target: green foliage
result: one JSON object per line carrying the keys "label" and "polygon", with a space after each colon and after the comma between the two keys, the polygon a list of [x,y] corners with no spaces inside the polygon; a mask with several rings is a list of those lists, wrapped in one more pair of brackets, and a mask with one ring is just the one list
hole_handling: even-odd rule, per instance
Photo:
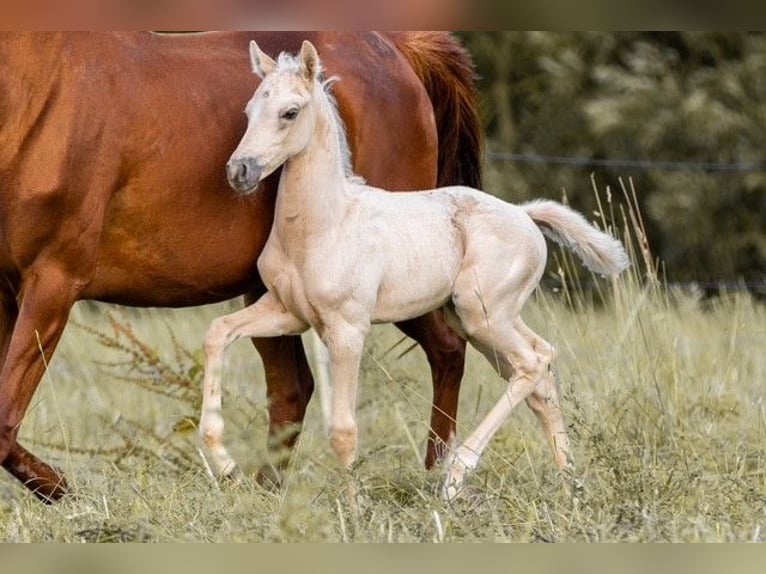
{"label": "green foliage", "polygon": [[599,185],[618,189],[617,177],[631,178],[639,192],[638,200],[654,251],[665,263],[669,280],[734,281],[742,279],[763,285],[766,268],[766,55],[766,35],[761,33],[490,32],[463,34],[477,63],[490,150],[524,154],[618,160],[723,164],[760,164],[761,170],[749,172],[713,171],[673,171],[643,167],[573,166],[488,159],[487,190],[515,201],[540,196],[560,198],[564,189],[573,206],[589,213],[595,206],[588,182],[592,173]]}

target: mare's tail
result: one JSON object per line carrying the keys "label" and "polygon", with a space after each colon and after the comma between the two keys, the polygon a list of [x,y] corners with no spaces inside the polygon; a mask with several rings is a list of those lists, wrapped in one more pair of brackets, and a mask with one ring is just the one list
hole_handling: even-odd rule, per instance
{"label": "mare's tail", "polygon": [[520,206],[540,228],[545,235],[559,244],[571,250],[580,257],[586,267],[597,273],[605,275],[616,275],[629,266],[629,259],[621,242],[613,237],[589,224],[581,214],[557,202],[549,200],[541,200],[527,203]]}
{"label": "mare's tail", "polygon": [[464,185],[478,189],[482,188],[481,164],[484,144],[484,137],[479,114],[478,94],[474,83],[476,76],[471,55],[450,32],[405,32],[387,33],[408,61],[428,92],[434,111],[438,134],[438,167],[437,186]]}

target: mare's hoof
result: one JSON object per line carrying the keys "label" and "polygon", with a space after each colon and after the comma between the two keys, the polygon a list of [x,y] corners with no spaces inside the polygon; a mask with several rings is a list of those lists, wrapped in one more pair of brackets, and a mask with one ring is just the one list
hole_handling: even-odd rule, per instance
{"label": "mare's hoof", "polygon": [[20,445],[16,443],[2,462],[2,466],[7,470],[35,495],[38,499],[47,504],[55,502],[65,495],[68,491],[66,480],[58,470],[39,459]]}
{"label": "mare's hoof", "polygon": [[268,464],[264,464],[259,469],[256,475],[256,482],[263,488],[271,492],[277,491],[281,488],[283,480],[282,474],[275,466]]}
{"label": "mare's hoof", "polygon": [[46,504],[51,504],[56,502],[68,493],[68,487],[66,481],[62,475],[57,480],[53,481],[44,477],[32,479],[25,482],[25,486],[41,501]]}

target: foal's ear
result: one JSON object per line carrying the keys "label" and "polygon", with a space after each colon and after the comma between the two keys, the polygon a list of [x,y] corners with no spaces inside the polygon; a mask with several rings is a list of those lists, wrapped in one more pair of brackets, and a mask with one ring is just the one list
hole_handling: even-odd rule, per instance
{"label": "foal's ear", "polygon": [[275,61],[261,50],[255,41],[251,40],[249,47],[252,71],[261,78],[273,70],[276,65]]}
{"label": "foal's ear", "polygon": [[310,41],[304,40],[301,48],[300,57],[302,73],[307,80],[312,81],[318,77],[320,67],[319,58],[316,49]]}

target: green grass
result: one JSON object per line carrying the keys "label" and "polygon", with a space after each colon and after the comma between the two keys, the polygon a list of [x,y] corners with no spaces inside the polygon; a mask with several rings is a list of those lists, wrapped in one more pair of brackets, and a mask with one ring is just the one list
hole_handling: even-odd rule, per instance
{"label": "green grass", "polygon": [[[430,404],[430,375],[421,350],[398,356],[408,343],[389,350],[402,338],[393,327],[376,327],[368,342],[359,396],[360,449],[354,475],[360,493],[357,514],[345,507],[342,478],[326,439],[318,400],[313,400],[283,488],[270,493],[249,482],[219,485],[205,471],[190,420],[198,416],[202,339],[211,318],[235,308],[236,302],[184,311],[127,309],[79,303],[20,432],[23,444],[66,471],[72,493],[54,506],[43,506],[5,473],[0,478],[0,541],[763,541],[766,535],[766,307],[737,292],[707,302],[693,292],[672,291],[658,286],[648,252],[634,243],[634,269],[614,283],[599,281],[600,295],[590,304],[578,281],[567,279],[561,292],[539,291],[523,313],[528,324],[558,348],[557,370],[582,490],[574,500],[563,493],[549,450],[532,414],[521,406],[496,436],[469,482],[467,495],[449,505],[439,499],[440,473],[423,471],[422,462]],[[227,445],[246,472],[253,473],[264,459],[267,414],[261,362],[248,342],[239,342],[227,354],[224,388]],[[503,384],[483,359],[471,350],[461,396],[458,433],[464,437],[502,392]],[[562,257],[551,275],[568,277],[571,261]]]}
{"label": "green grass", "polygon": [[[105,347],[91,331],[70,324],[21,432],[23,442],[66,471],[73,493],[55,506],[44,507],[6,476],[0,484],[0,535],[4,541],[179,541],[423,541],[446,540],[536,541],[763,541],[766,519],[765,384],[766,310],[743,295],[730,295],[707,303],[690,294],[672,293],[621,283],[611,304],[574,310],[555,295],[538,295],[524,314],[529,324],[557,345],[559,378],[583,491],[575,501],[562,494],[550,454],[529,410],[521,407],[495,438],[470,482],[470,494],[450,506],[438,499],[439,473],[421,470],[430,399],[429,374],[420,350],[401,357],[387,350],[400,339],[394,328],[377,327],[369,342],[359,397],[360,459],[354,473],[361,492],[357,516],[343,505],[342,481],[326,441],[317,400],[313,402],[283,490],[272,494],[250,484],[218,486],[203,469],[194,434],[178,422],[196,414],[193,393],[179,392],[180,384],[167,384],[180,398],[166,397],[142,388],[136,380],[153,374],[142,361],[115,347]],[[225,382],[228,444],[246,471],[254,471],[265,456],[266,406],[259,358],[244,341],[229,352]],[[208,320],[231,306],[217,306],[190,311],[139,310],[116,317],[159,354],[159,362],[199,382],[199,350]],[[471,429],[502,390],[502,384],[481,357],[471,351],[461,399],[459,421],[461,435]],[[108,307],[89,304],[76,307],[73,320],[109,335]]]}

